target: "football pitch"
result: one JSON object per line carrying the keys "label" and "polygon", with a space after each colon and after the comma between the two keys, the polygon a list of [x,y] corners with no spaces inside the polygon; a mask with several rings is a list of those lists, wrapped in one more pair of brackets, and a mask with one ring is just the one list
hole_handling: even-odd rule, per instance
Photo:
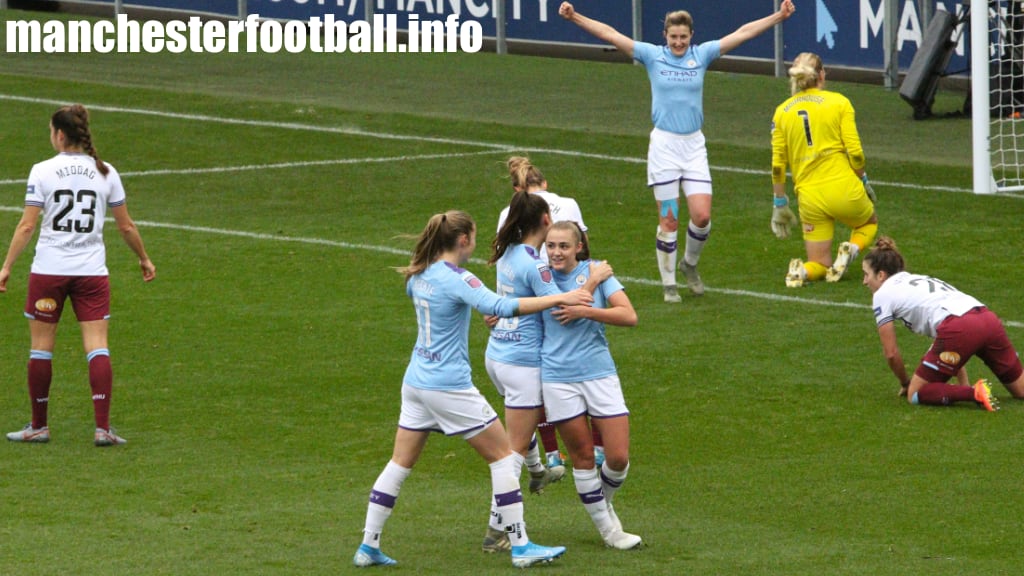
{"label": "football pitch", "polygon": [[[789,258],[804,255],[801,239],[777,240],[770,231],[769,120],[789,89],[784,79],[715,72],[706,79],[706,131],[715,189],[713,232],[700,264],[708,294],[673,305],[663,303],[654,259],[655,204],[643,183],[650,107],[644,70],[627,65],[497,55],[1,55],[0,241],[5,249],[22,210],[25,179],[32,164],[51,156],[46,122],[57,106],[76,101],[89,106],[96,148],[123,176],[130,208],[158,270],[157,280],[144,285],[132,254],[109,223],[106,236],[112,289],[113,424],[130,443],[114,449],[93,448],[91,405],[80,336],[69,310],[58,335],[50,403],[49,445],[0,444],[0,574],[121,575],[317,575],[356,573],[350,559],[360,541],[369,489],[391,454],[402,377],[416,334],[415,318],[396,267],[407,264],[412,241],[432,213],[458,207],[476,217],[480,243],[470,268],[492,286],[495,272],[483,264],[499,213],[511,196],[503,160],[524,152],[547,175],[551,191],[577,198],[591,232],[593,254],[612,263],[639,315],[638,327],[607,329],[632,419],[631,470],[615,504],[626,530],[643,536],[646,547],[628,553],[604,548],[569,479],[525,500],[529,534],[538,544],[567,546],[565,557],[538,570],[551,574],[908,575],[998,574],[1019,571],[1019,532],[1024,506],[1018,487],[1024,406],[996,384],[1003,408],[993,415],[972,407],[926,408],[907,406],[884,362],[858,264],[841,283],[787,290],[783,281]],[[880,87],[829,82],[855,105],[883,233],[894,237],[913,271],[935,275],[980,299],[1004,319],[1014,344],[1024,348],[1022,197],[972,195],[968,120],[912,121],[910,107]],[[435,435],[405,486],[383,536],[383,549],[401,564],[379,572],[474,575],[514,571],[508,557],[480,552],[490,498],[489,468],[463,441]],[[29,341],[22,309],[32,252],[25,251],[0,302],[0,426],[16,431],[30,418],[24,375]],[[482,366],[487,330],[481,320],[470,333],[475,383],[500,411],[499,400]],[[930,341],[898,329],[907,364],[922,356]],[[975,359],[967,367],[972,379],[993,375]],[[953,108],[961,95],[941,94],[936,110]]]}

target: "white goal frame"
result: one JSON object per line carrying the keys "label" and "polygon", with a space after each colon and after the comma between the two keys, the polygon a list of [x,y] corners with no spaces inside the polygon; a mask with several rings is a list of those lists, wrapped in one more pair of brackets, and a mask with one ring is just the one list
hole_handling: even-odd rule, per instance
{"label": "white goal frame", "polygon": [[1006,27],[1006,13],[1011,2],[1019,2],[1024,0],[997,0],[994,11],[989,9],[989,0],[970,0],[970,44],[973,190],[977,194],[987,194],[1024,191],[1024,120],[1015,114],[1013,118],[991,117],[993,81],[999,82],[999,78],[992,79],[990,72],[993,58],[999,61],[1009,36]]}

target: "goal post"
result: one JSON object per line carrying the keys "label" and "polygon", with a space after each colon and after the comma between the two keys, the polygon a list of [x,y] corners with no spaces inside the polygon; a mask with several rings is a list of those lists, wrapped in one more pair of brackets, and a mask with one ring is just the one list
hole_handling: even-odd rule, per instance
{"label": "goal post", "polygon": [[1024,0],[970,0],[970,37],[973,191],[979,194],[1024,191],[1024,70]]}

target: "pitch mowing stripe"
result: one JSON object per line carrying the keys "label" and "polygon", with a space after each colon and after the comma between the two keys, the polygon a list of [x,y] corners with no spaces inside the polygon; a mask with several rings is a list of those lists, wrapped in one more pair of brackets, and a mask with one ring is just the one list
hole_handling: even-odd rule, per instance
{"label": "pitch mowing stripe", "polygon": [[[409,257],[410,250],[377,245],[354,243],[310,237],[294,237],[219,228],[137,220],[136,224],[142,227],[161,228],[166,229],[254,239],[324,246],[346,249],[363,250]],[[707,292],[734,296],[756,298],[764,300],[810,305],[867,310],[872,308],[868,305],[852,302],[838,302],[800,297],[725,288],[705,287]],[[661,281],[617,275],[622,283],[661,287]],[[21,213],[24,208],[16,207],[0,207],[0,211]],[[1004,324],[1009,327],[1024,328],[1024,323],[1004,320]],[[479,265],[485,265],[487,260],[474,258],[470,262]],[[112,218],[107,218],[106,222],[113,222]]]}
{"label": "pitch mowing stripe", "polygon": [[[263,170],[355,164],[363,164],[442,159],[495,154],[493,150],[486,151],[453,153],[445,153],[380,157],[350,158],[310,161],[301,161],[252,165],[227,166],[203,168],[181,169],[166,169],[139,171],[120,172],[122,177],[136,177],[174,175],[191,175]],[[25,184],[26,179],[15,179],[0,180],[0,185]]]}
{"label": "pitch mowing stripe", "polygon": [[[94,104],[84,104],[87,108],[95,110],[162,117],[183,120],[295,130],[330,133],[389,140],[414,141],[488,148],[497,151],[527,150],[533,153],[547,153],[582,158],[640,164],[645,163],[647,158],[609,155],[570,150],[541,148],[470,140],[377,132],[351,127],[335,127],[286,122],[276,122],[180,113],[156,110],[120,107]],[[875,186],[948,192],[973,193],[972,189],[941,186],[925,186],[911,183],[872,181]],[[0,100],[5,100],[55,106],[64,106],[66,101],[5,94],[0,94]],[[716,171],[765,176],[770,175],[769,171],[737,167],[712,165],[711,169]],[[1000,196],[1024,199],[1024,195],[1006,194]],[[0,181],[3,185],[9,181]]]}

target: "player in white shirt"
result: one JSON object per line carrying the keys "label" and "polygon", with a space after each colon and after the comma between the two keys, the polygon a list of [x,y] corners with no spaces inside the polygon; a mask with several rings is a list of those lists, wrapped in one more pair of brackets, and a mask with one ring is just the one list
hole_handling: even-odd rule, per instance
{"label": "player in white shirt", "polygon": [[712,62],[788,18],[795,10],[792,0],[783,0],[778,11],[766,17],[749,22],[726,36],[700,44],[693,44],[693,22],[690,13],[680,10],[666,14],[663,33],[667,45],[659,46],[634,40],[606,24],[586,17],[576,11],[570,2],[562,2],[558,13],[592,35],[615,46],[619,51],[644,65],[648,73],[652,94],[652,120],[654,127],[650,137],[647,166],[647,182],[654,194],[659,214],[659,222],[656,234],[656,253],[666,302],[680,302],[676,280],[677,248],[680,188],[684,194],[689,215],[683,259],[677,261],[691,292],[696,295],[704,294],[704,286],[696,267],[711,229],[711,205],[712,185],[704,135],[702,98],[705,73]]}
{"label": "player in white shirt", "polygon": [[0,292],[5,292],[16,260],[32,239],[38,222],[39,234],[30,276],[25,314],[29,320],[31,340],[28,380],[33,419],[23,430],[6,434],[10,441],[43,443],[49,441],[47,410],[52,374],[52,360],[57,328],[66,300],[70,300],[80,326],[87,360],[95,415],[94,443],[98,446],[125,444],[125,440],[110,429],[109,416],[112,382],[112,372],[107,338],[110,299],[103,233],[104,219],[109,210],[123,239],[138,257],[144,282],[155,279],[156,269],[146,252],[142,239],[126,207],[124,189],[116,169],[99,158],[92,142],[87,109],[80,105],[69,105],[56,110],[50,121],[50,141],[58,155],[33,166],[29,176],[23,215],[15,230],[0,273]]}
{"label": "player in white shirt", "polygon": [[[979,301],[939,279],[905,271],[905,262],[891,238],[881,237],[862,262],[863,282],[873,293],[873,310],[884,353],[890,369],[900,382],[900,392],[911,404],[946,405],[961,401],[972,401],[990,411],[997,409],[989,385],[983,378],[971,386],[964,366],[973,355],[984,362],[1015,398],[1024,398],[1024,368],[999,318]],[[908,377],[898,345],[895,330],[895,320],[901,320],[911,331],[935,339],[912,376]],[[955,374],[959,385],[946,384]]]}
{"label": "player in white shirt", "polygon": [[[584,232],[588,231],[579,206],[574,199],[556,194],[548,191],[548,183],[542,172],[532,164],[528,158],[521,156],[513,156],[506,161],[513,189],[518,192],[523,191],[540,196],[546,201],[549,207],[552,222],[569,221],[578,223]],[[510,207],[506,207],[500,212],[497,231],[500,231],[508,216]],[[543,261],[547,262],[546,249],[542,243],[540,255]]]}

